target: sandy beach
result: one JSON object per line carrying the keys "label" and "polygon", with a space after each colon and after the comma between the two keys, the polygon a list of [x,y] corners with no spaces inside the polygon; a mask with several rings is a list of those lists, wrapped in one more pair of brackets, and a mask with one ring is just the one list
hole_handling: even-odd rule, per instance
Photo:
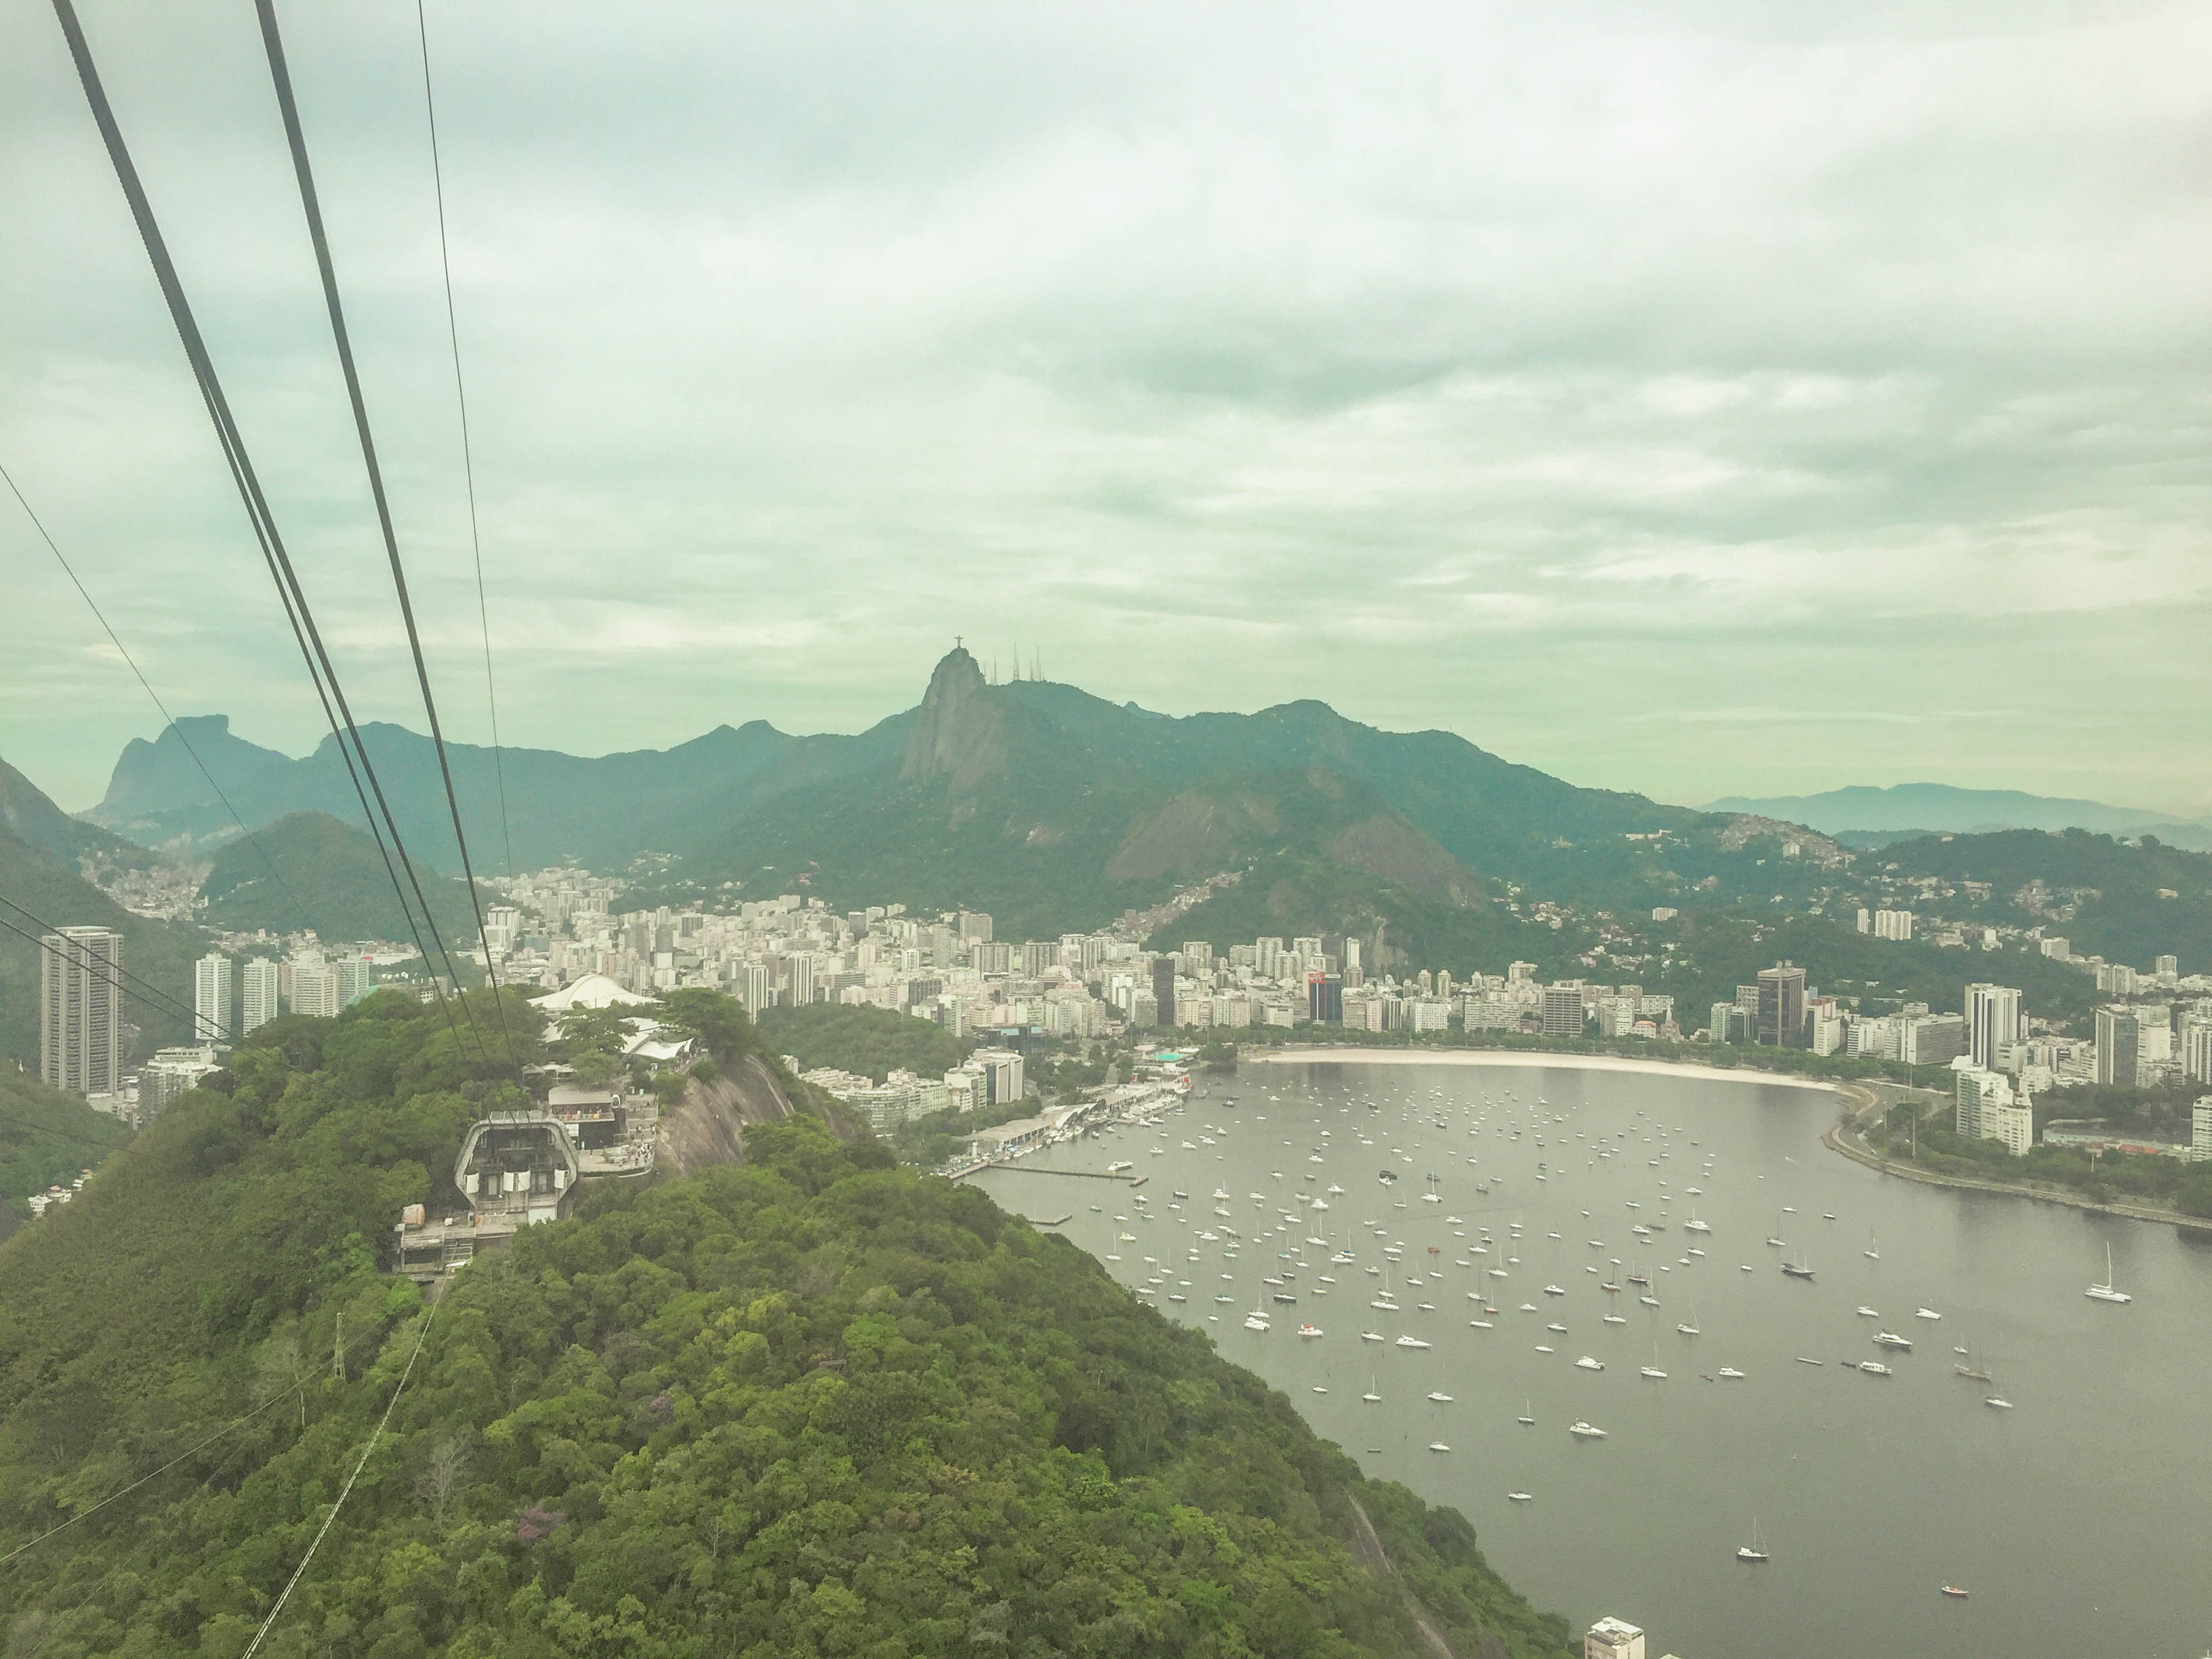
{"label": "sandy beach", "polygon": [[1304,1046],[1243,1052],[1239,1058],[1245,1062],[1497,1066],[1627,1072],[1844,1092],[1836,1083],[1745,1068],[1722,1068],[1687,1063],[1609,1055],[1498,1049],[1431,1050],[1381,1049],[1354,1046]]}

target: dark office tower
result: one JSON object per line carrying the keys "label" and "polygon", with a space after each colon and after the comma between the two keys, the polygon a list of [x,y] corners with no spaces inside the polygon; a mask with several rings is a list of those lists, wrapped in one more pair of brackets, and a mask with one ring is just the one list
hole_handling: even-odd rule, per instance
{"label": "dark office tower", "polygon": [[1758,971],[1758,1042],[1765,1046],[1803,1047],[1805,1006],[1805,973],[1802,968],[1785,962]]}
{"label": "dark office tower", "polygon": [[1340,977],[1322,973],[1309,973],[1307,980],[1309,1003],[1308,1018],[1316,1024],[1342,1024],[1343,983]]}
{"label": "dark office tower", "polygon": [[1173,957],[1164,955],[1155,958],[1152,965],[1152,988],[1157,1008],[1157,1019],[1159,1026],[1169,1029],[1180,1024],[1175,1005],[1176,968]]}

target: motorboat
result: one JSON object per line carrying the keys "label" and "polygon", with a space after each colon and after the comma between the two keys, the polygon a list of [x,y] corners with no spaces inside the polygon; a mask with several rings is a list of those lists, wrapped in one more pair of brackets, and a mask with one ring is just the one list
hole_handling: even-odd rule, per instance
{"label": "motorboat", "polygon": [[1313,1339],[1322,1337],[1324,1334],[1322,1328],[1309,1323],[1299,1325],[1297,1334],[1301,1339]]}
{"label": "motorboat", "polygon": [[1437,1403],[1453,1403],[1453,1396],[1440,1391],[1431,1391],[1426,1397],[1430,1401]]}
{"label": "motorboat", "polygon": [[1876,1334],[1871,1340],[1875,1346],[1910,1352],[1913,1346],[1912,1341],[1896,1334],[1882,1331]]}
{"label": "motorboat", "polygon": [[1577,1368],[1595,1371],[1602,1371],[1605,1368],[1604,1363],[1585,1354],[1574,1362]]}
{"label": "motorboat", "polygon": [[1722,1380],[1745,1380],[1747,1374],[1736,1368],[1723,1366],[1719,1369],[1717,1375]]}
{"label": "motorboat", "polygon": [[1607,1437],[1607,1431],[1586,1421],[1579,1419],[1568,1426],[1568,1432],[1574,1437],[1584,1439],[1600,1439]]}
{"label": "motorboat", "polygon": [[1415,1349],[1428,1349],[1432,1346],[1428,1341],[1413,1337],[1408,1334],[1402,1334],[1396,1339],[1395,1345],[1402,1348]]}

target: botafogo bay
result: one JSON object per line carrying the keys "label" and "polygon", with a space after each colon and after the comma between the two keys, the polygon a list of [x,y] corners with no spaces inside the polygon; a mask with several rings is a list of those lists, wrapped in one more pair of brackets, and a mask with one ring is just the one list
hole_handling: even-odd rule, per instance
{"label": "botafogo bay", "polygon": [[[2212,1583],[2201,1562],[2212,1528],[2212,1439],[2200,1407],[2212,1364],[2212,1240],[2148,1223],[1883,1177],[1820,1145],[1844,1103],[1834,1091],[1679,1071],[1332,1061],[1247,1065],[1235,1078],[1204,1077],[1180,1109],[971,1176],[1012,1212],[1046,1218],[1168,1317],[1208,1331],[1223,1353],[1266,1378],[1366,1469],[1468,1514],[1490,1559],[1528,1597],[1583,1626],[1610,1613],[1646,1627],[1655,1651],[1737,1659],[1782,1651],[1888,1652],[1929,1656],[2200,1655],[2212,1638]],[[1127,1162],[1142,1185],[1056,1175]],[[2110,1249],[2124,1304],[2089,1299]],[[1764,1564],[1738,1560],[1755,1530]]]}

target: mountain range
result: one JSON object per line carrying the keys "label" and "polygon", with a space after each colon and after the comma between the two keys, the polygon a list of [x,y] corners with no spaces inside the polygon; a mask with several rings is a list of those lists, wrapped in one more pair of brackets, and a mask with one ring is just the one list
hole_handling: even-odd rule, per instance
{"label": "mountain range", "polygon": [[[549,750],[448,746],[480,875],[573,860],[631,884],[623,904],[720,902],[800,890],[839,908],[881,903],[990,911],[1003,939],[1048,938],[1146,912],[1155,943],[1320,933],[1358,939],[1370,969],[1443,965],[1459,973],[1526,959],[1544,972],[1632,979],[1675,995],[1685,1009],[1722,999],[1778,948],[1778,923],[1800,917],[1812,931],[1789,942],[1814,972],[1948,1002],[1960,970],[1932,945],[1875,963],[1856,957],[1849,916],[1932,882],[1954,921],[2063,929],[2081,949],[2142,964],[2165,951],[2199,963],[2212,936],[2212,860],[2183,849],[2172,823],[2138,846],[2083,830],[1948,831],[1906,841],[1881,823],[2089,817],[2094,804],[1922,787],[1692,809],[1566,782],[1442,732],[1385,732],[1309,700],[1246,713],[1170,717],[1042,679],[994,684],[958,648],[938,663],[920,702],[854,735],[792,736],[760,721],[718,728],[678,747],[584,758]],[[210,714],[125,748],[100,805],[72,819],[19,774],[0,766],[0,895],[26,881],[53,921],[105,921],[123,913],[82,876],[178,859],[207,861],[201,921],[223,928],[404,939],[406,931],[334,742],[299,760],[246,741]],[[380,724],[364,735],[452,944],[473,937],[434,753],[427,738]],[[27,1044],[28,945],[0,945],[0,1028],[16,1053]],[[145,961],[188,962],[201,930],[130,917]],[[1863,823],[1887,849],[1859,865],[1809,821]],[[1153,910],[1178,890],[1228,872],[1239,878],[1187,914]],[[2055,967],[2042,1006],[2081,1001],[2086,980]],[[254,833],[240,839],[202,764]]]}
{"label": "mountain range", "polygon": [[[679,747],[584,758],[538,750],[447,745],[479,873],[574,860],[601,872],[630,871],[644,890],[770,893],[800,886],[836,902],[985,907],[1021,932],[1091,927],[1157,901],[1182,884],[1267,857],[1293,889],[1310,894],[1354,875],[1364,890],[1352,908],[1374,910],[1378,886],[1441,913],[1479,911],[1516,885],[1563,899],[1665,893],[1746,857],[1741,819],[1574,785],[1492,755],[1448,732],[1384,732],[1309,701],[1243,714],[1168,717],[1040,679],[992,685],[971,654],[957,647],[938,664],[921,702],[855,735],[790,736],[761,721],[718,728]],[[192,751],[251,827],[311,812],[357,824],[360,812],[334,740],[298,761],[239,738],[219,714],[189,720],[125,749],[90,822],[157,848],[220,844],[230,823]],[[448,873],[459,866],[431,744],[403,727],[375,724],[363,734],[411,852]],[[1665,859],[1650,838],[1674,837]]]}
{"label": "mountain range", "polygon": [[1709,803],[1706,811],[1762,815],[1804,824],[1857,846],[1924,835],[1988,832],[2021,829],[2055,831],[2077,828],[2130,839],[2151,833],[2165,842],[2202,851],[2212,850],[2212,823],[2145,809],[2116,806],[2090,800],[2042,796],[2018,791],[1966,789],[1942,784],[1919,783],[1881,787],[1854,786],[1805,796],[1759,799],[1732,796]]}

